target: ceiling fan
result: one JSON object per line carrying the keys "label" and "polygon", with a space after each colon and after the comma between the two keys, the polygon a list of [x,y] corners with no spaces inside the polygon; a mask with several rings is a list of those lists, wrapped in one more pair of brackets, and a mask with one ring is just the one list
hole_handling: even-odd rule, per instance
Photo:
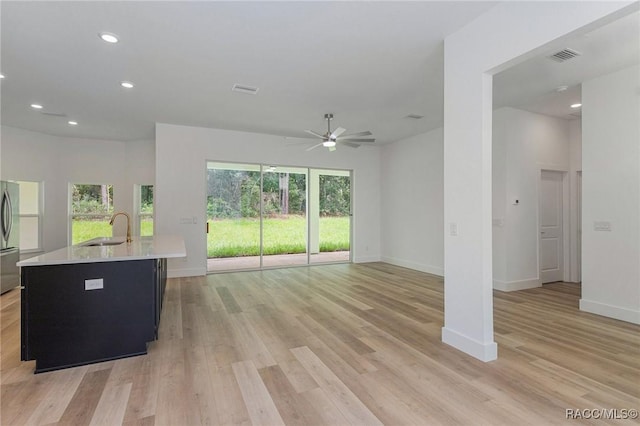
{"label": "ceiling fan", "polygon": [[372,135],[371,131],[366,131],[344,135],[346,129],[339,127],[332,131],[331,128],[331,121],[333,118],[333,114],[328,113],[323,116],[327,121],[327,131],[324,135],[310,130],[306,130],[304,131],[322,140],[322,142],[311,147],[305,150],[310,151],[321,146],[326,147],[331,151],[336,151],[336,145],[339,144],[354,148],[358,148],[361,143],[372,143],[376,141],[372,137],[363,139],[360,137]]}

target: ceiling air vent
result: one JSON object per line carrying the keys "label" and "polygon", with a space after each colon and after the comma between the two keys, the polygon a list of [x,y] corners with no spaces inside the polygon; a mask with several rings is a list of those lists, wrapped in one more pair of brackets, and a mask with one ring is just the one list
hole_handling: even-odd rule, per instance
{"label": "ceiling air vent", "polygon": [[247,94],[255,95],[259,89],[258,88],[245,85],[238,84],[234,84],[232,88],[232,92],[233,91],[239,92]]}
{"label": "ceiling air vent", "polygon": [[44,111],[40,113],[48,116],[61,117],[65,117],[68,116],[64,113],[48,112]]}
{"label": "ceiling air vent", "polygon": [[567,48],[564,49],[559,51],[549,56],[549,60],[550,59],[556,62],[564,62],[566,61],[574,58],[581,55],[582,54],[574,50]]}
{"label": "ceiling air vent", "polygon": [[422,115],[414,114],[410,114],[405,117],[405,118],[414,119],[421,119],[425,117]]}

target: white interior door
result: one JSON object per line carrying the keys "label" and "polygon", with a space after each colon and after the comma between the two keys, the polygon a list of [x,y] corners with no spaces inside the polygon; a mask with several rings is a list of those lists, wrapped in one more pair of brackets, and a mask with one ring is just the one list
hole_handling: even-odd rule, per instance
{"label": "white interior door", "polygon": [[541,176],[539,206],[539,222],[540,237],[539,248],[540,270],[540,277],[543,284],[563,280],[563,176],[561,172],[546,171],[542,171]]}

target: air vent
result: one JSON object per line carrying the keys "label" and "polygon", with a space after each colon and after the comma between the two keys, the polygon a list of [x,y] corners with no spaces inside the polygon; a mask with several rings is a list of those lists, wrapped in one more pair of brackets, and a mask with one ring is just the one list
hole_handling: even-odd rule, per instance
{"label": "air vent", "polygon": [[412,119],[416,119],[416,120],[424,118],[424,116],[422,115],[414,114],[410,114],[405,117],[406,118]]}
{"label": "air vent", "polygon": [[68,116],[64,113],[62,113],[48,112],[45,111],[41,112],[41,114],[49,116],[60,117],[64,117]]}
{"label": "air vent", "polygon": [[238,84],[234,84],[233,88],[232,86],[232,91],[240,92],[243,93],[248,94],[255,95],[259,89],[258,88],[245,85]]}
{"label": "air vent", "polygon": [[553,54],[549,56],[549,60],[550,59],[556,62],[564,62],[566,61],[574,58],[581,55],[582,54],[574,50],[567,48],[566,48]]}

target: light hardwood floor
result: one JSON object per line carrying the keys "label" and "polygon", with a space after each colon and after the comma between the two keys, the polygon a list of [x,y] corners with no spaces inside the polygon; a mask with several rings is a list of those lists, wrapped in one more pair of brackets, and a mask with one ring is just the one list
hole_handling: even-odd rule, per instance
{"label": "light hardwood floor", "polygon": [[578,311],[579,285],[560,283],[513,293],[494,293],[496,341],[499,345],[499,360],[484,364],[440,342],[443,313],[443,286],[441,278],[381,263],[358,265],[347,264],[224,274],[169,280],[158,341],[150,344],[148,355],[34,375],[32,362],[19,362],[19,292],[15,290],[1,297],[1,425],[44,424],[156,425],[241,424],[359,425],[502,424],[512,425],[576,423],[565,419],[566,408],[640,408],[640,327]]}

